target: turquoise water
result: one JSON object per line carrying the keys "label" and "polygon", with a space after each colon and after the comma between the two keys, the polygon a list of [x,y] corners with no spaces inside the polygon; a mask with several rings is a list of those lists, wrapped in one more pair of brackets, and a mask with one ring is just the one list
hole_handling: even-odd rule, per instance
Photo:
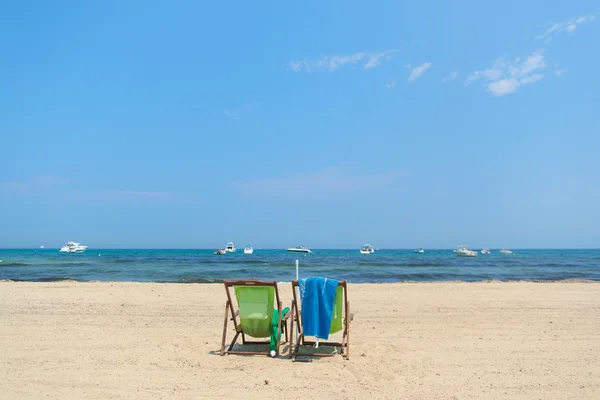
{"label": "turquoise water", "polygon": [[452,250],[428,250],[422,255],[409,250],[381,250],[369,255],[362,255],[356,250],[314,250],[313,254],[289,253],[282,250],[255,250],[254,255],[244,255],[242,250],[222,256],[213,255],[213,250],[139,250],[91,249],[84,253],[59,253],[58,249],[0,250],[0,279],[7,280],[40,281],[52,281],[69,279],[81,281],[194,282],[219,282],[226,279],[257,279],[287,281],[295,278],[295,259],[300,260],[300,277],[321,276],[347,280],[351,282],[444,281],[454,280],[477,281],[493,279],[504,280],[554,280],[573,279],[600,280],[600,250],[514,250],[515,255],[503,255],[492,249],[492,255],[480,255],[475,258],[457,257]]}

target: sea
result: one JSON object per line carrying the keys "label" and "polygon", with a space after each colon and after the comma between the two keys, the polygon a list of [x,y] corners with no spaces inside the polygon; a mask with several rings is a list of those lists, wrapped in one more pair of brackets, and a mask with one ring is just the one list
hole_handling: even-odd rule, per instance
{"label": "sea", "polygon": [[146,249],[89,249],[82,253],[59,253],[58,249],[0,249],[0,280],[47,282],[67,280],[85,281],[162,282],[197,283],[221,282],[230,279],[249,279],[289,281],[296,278],[296,260],[298,260],[298,273],[300,278],[319,276],[359,283],[446,281],[480,281],[493,280],[508,281],[529,280],[534,281],[589,280],[600,281],[600,250],[536,250],[530,249],[514,250],[512,255],[501,254],[498,250],[491,250],[491,254],[468,258],[456,256],[452,249],[425,249],[425,253],[416,253],[412,250],[376,250],[374,254],[362,255],[357,249],[347,250],[313,250],[312,254],[292,253],[282,250],[255,249],[253,255],[245,255],[242,250],[224,255],[213,255],[214,250]]}

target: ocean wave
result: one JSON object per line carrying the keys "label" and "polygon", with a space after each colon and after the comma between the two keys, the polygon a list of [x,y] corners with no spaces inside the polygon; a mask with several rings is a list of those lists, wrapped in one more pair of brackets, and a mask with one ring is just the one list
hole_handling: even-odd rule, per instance
{"label": "ocean wave", "polygon": [[429,260],[425,262],[409,262],[405,263],[391,262],[361,262],[353,263],[359,266],[366,267],[443,267],[448,266],[448,263],[437,262],[433,262]]}
{"label": "ocean wave", "polygon": [[3,261],[1,262],[0,263],[0,267],[5,267],[24,266],[28,266],[32,264],[29,264],[21,262],[13,262],[7,261],[9,262]]}
{"label": "ocean wave", "polygon": [[160,281],[158,282],[165,283],[189,283],[187,284],[196,283],[222,283],[225,281],[217,279],[196,278],[183,278],[179,281]]}

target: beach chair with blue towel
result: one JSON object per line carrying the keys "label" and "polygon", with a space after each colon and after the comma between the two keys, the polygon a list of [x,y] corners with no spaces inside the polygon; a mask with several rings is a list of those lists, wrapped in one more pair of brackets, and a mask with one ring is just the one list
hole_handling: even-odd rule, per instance
{"label": "beach chair with blue towel", "polygon": [[[288,336],[286,325],[290,314],[282,315],[282,304],[280,300],[276,281],[268,282],[253,280],[242,280],[238,281],[224,281],[227,297],[225,308],[225,315],[222,339],[221,354],[269,355],[278,356],[282,331],[284,330],[287,342]],[[242,345],[270,345],[267,351],[236,351],[232,349],[241,335]],[[226,350],[227,329],[229,321],[233,321],[235,335]],[[269,341],[250,341],[246,337],[259,338],[269,338]],[[238,307],[236,308],[229,289],[233,288]]]}
{"label": "beach chair with blue towel", "polygon": [[[305,352],[299,353],[300,346],[314,346],[339,347],[344,358],[349,359],[350,323],[353,319],[348,298],[346,281],[337,281],[314,277],[302,281],[292,280],[293,298],[291,312],[290,356],[294,362],[298,356],[305,356],[322,357],[335,355],[334,353],[314,352]],[[339,332],[342,331],[342,342],[334,342],[328,341],[328,336]],[[316,341],[307,341],[306,336],[317,337]]]}

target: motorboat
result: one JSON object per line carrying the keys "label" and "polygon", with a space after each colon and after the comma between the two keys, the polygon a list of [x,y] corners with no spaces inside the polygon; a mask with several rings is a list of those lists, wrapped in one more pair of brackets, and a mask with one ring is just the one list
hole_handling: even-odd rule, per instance
{"label": "motorboat", "polygon": [[370,254],[374,253],[374,251],[373,247],[369,244],[365,244],[360,250],[360,254]]}
{"label": "motorboat", "polygon": [[487,255],[491,254],[490,250],[486,248],[485,248],[481,250],[481,254],[487,254]]}
{"label": "motorboat", "polygon": [[423,253],[425,252],[423,248],[418,248],[420,249],[417,249],[413,252],[418,253]]}
{"label": "motorboat", "polygon": [[499,253],[504,254],[506,254],[509,255],[514,253],[510,250],[506,248],[503,248],[499,250]]}
{"label": "motorboat", "polygon": [[312,251],[304,246],[298,246],[296,247],[291,247],[286,249],[286,251],[291,252],[312,253],[310,252]]}
{"label": "motorboat", "polygon": [[469,249],[468,247],[463,245],[459,245],[454,251],[455,252],[457,256],[466,257],[476,257],[478,253],[474,251]]}
{"label": "motorboat", "polygon": [[228,252],[235,252],[236,250],[236,249],[233,242],[229,242],[226,244],[225,251]]}
{"label": "motorboat", "polygon": [[226,253],[227,252],[223,249],[219,249],[215,251],[214,254],[217,255],[225,255]]}
{"label": "motorboat", "polygon": [[69,253],[84,252],[87,248],[87,246],[84,246],[79,243],[69,241],[66,246],[62,247],[59,252],[65,252]]}
{"label": "motorboat", "polygon": [[253,248],[250,246],[246,246],[244,249],[244,254],[253,254]]}

